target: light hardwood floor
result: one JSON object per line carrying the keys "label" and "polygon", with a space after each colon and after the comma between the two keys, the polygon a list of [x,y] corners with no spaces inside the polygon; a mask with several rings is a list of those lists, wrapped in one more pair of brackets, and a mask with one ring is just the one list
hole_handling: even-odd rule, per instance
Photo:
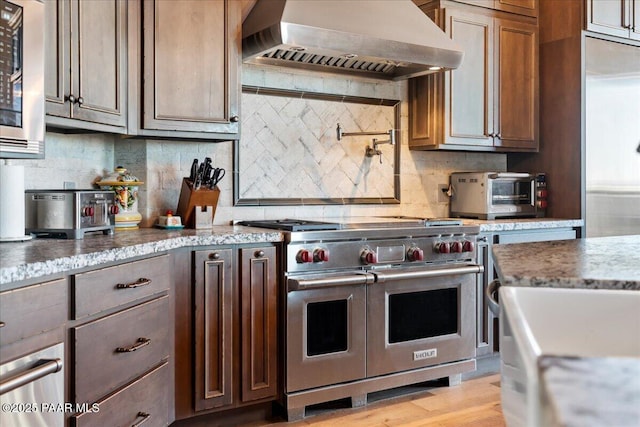
{"label": "light hardwood floor", "polygon": [[418,393],[393,398],[369,404],[364,408],[330,410],[297,422],[288,423],[283,421],[260,425],[273,427],[306,426],[373,427],[385,426],[400,427],[434,426],[441,427],[500,427],[505,426],[500,403],[500,376],[495,374],[464,381],[459,385],[450,387],[440,386],[426,389]]}

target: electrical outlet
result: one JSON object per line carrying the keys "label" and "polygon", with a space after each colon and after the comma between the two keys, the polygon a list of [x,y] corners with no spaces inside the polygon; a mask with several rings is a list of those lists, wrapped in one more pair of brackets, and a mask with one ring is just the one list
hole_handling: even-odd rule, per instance
{"label": "electrical outlet", "polygon": [[448,188],[449,188],[449,184],[439,184],[438,186],[437,197],[437,201],[440,203],[448,203],[450,198],[447,194]]}
{"label": "electrical outlet", "polygon": [[68,181],[64,181],[63,184],[63,188],[66,189],[75,189],[76,187],[76,182]]}

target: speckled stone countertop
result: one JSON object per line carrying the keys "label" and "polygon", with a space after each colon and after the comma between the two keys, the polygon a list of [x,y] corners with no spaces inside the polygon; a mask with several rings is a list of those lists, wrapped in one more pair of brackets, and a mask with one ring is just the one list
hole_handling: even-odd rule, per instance
{"label": "speckled stone countertop", "polygon": [[541,371],[541,387],[549,408],[549,426],[576,427],[597,426],[634,427],[640,426],[640,359],[628,358],[574,358],[545,356],[540,359],[539,364]]}
{"label": "speckled stone countertop", "polygon": [[99,265],[114,261],[125,261],[135,257],[152,254],[182,247],[252,243],[257,242],[278,242],[283,240],[284,234],[278,231],[238,226],[217,226],[209,230],[167,230],[147,228],[133,231],[118,231],[109,236],[98,234],[87,234],[84,239],[73,240],[38,238],[24,242],[4,243],[0,244],[0,290],[12,283],[59,273],[65,273],[77,269]]}
{"label": "speckled stone countertop", "polygon": [[520,231],[538,229],[548,229],[568,227],[580,227],[584,226],[584,221],[577,219],[538,218],[523,218],[519,219],[503,219],[489,220],[463,219],[464,224],[480,225],[480,232]]}
{"label": "speckled stone countertop", "polygon": [[492,249],[497,272],[503,286],[539,286],[573,288],[608,289],[625,289],[640,290],[640,234],[631,236],[619,236],[518,244],[494,245]]}

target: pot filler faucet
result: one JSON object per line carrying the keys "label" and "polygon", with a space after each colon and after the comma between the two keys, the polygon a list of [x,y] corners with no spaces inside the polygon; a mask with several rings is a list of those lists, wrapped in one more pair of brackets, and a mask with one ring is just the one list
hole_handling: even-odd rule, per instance
{"label": "pot filler faucet", "polygon": [[391,129],[385,132],[380,131],[358,132],[344,132],[342,129],[340,124],[338,122],[337,127],[337,138],[339,142],[344,136],[357,136],[368,135],[373,136],[382,135],[386,135],[390,136],[388,140],[380,141],[375,138],[372,139],[373,147],[367,145],[365,152],[366,157],[372,157],[376,155],[380,156],[380,164],[382,164],[382,152],[377,146],[385,144],[395,145],[395,130]]}

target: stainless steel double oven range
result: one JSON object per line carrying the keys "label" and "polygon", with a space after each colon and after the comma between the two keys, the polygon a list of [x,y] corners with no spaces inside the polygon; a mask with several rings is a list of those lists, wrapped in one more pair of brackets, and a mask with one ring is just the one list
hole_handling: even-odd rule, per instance
{"label": "stainless steel double oven range", "polygon": [[286,350],[284,403],[289,420],[304,418],[306,406],[349,397],[353,407],[366,404],[368,393],[445,377],[459,383],[461,373],[475,370],[476,275],[484,269],[475,263],[478,226],[463,226],[459,220],[428,220],[402,218],[370,218],[337,223],[289,220],[242,222],[246,225],[287,230],[285,250],[285,346]]}

